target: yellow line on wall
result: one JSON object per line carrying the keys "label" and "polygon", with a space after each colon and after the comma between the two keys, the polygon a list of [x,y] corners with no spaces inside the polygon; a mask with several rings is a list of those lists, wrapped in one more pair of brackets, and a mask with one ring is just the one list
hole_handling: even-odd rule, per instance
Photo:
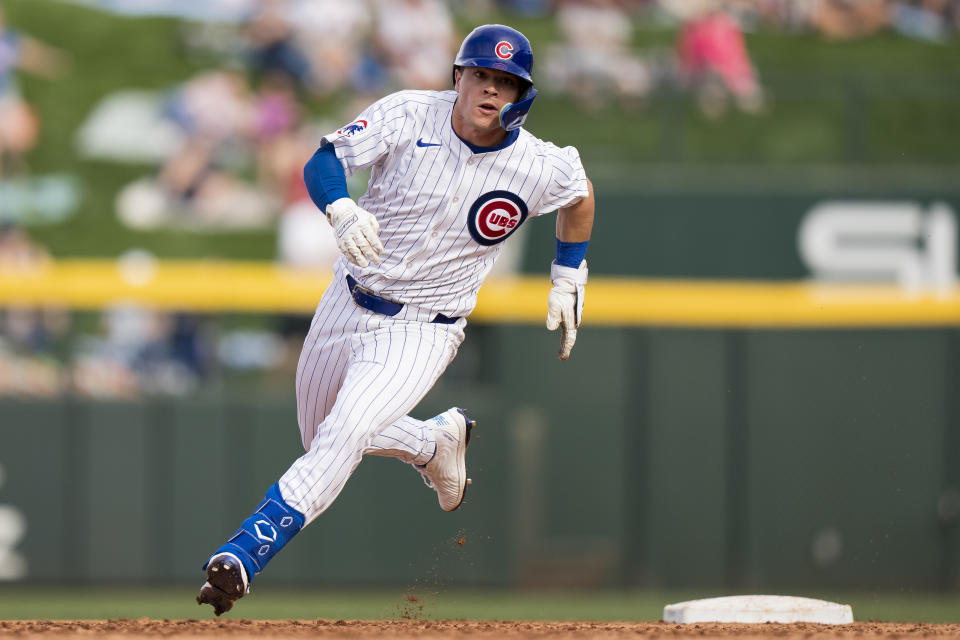
{"label": "yellow line on wall", "polygon": [[[828,285],[799,282],[668,280],[592,277],[587,287],[584,325],[649,325],[703,327],[879,327],[960,325],[960,287],[945,295],[908,295],[893,286]],[[52,304],[87,310],[123,303],[198,312],[278,312],[311,313],[332,276],[330,271],[302,271],[266,262],[62,260],[36,268],[0,271],[0,306]],[[488,280],[481,291],[472,321],[540,324],[544,321],[549,284],[547,275]]]}

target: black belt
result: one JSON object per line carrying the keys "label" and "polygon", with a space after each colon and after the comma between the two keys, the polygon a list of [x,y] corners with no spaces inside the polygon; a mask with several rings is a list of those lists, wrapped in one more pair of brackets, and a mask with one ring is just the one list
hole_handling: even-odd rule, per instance
{"label": "black belt", "polygon": [[[403,308],[403,304],[388,300],[377,295],[372,291],[362,286],[351,276],[347,274],[346,279],[349,292],[357,305],[379,314],[391,317],[396,316]],[[457,322],[460,318],[452,318],[438,313],[431,323],[452,324]]]}

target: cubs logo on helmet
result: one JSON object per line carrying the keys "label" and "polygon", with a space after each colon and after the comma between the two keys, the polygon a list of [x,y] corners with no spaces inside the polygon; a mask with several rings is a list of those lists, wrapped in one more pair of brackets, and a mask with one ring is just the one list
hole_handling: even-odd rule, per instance
{"label": "cubs logo on helmet", "polygon": [[336,132],[346,137],[351,137],[359,134],[366,130],[368,126],[368,121],[360,119],[353,122],[343,127]]}
{"label": "cubs logo on helmet", "polygon": [[518,196],[511,192],[503,190],[496,190],[481,195],[471,206],[468,212],[467,227],[473,239],[481,245],[490,246],[500,243],[512,234],[524,221],[529,213],[526,203]]}
{"label": "cubs logo on helmet", "polygon": [[490,24],[477,27],[464,39],[454,61],[454,67],[479,67],[500,69],[513,74],[532,85],[533,50],[529,41],[521,32],[508,26],[496,24]]}

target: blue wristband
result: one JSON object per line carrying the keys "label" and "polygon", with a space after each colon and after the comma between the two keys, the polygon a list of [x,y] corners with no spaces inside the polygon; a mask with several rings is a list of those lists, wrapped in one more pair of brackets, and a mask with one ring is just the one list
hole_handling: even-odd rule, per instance
{"label": "blue wristband", "polygon": [[588,241],[580,242],[564,242],[557,238],[556,245],[556,263],[559,265],[569,267],[576,269],[580,267],[581,262],[584,260],[588,244]]}

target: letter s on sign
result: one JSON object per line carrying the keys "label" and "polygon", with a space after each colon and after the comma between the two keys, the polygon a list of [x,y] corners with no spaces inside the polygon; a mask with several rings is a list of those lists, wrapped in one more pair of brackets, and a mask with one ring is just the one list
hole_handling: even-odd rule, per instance
{"label": "letter s on sign", "polygon": [[828,201],[817,205],[807,213],[800,226],[798,240],[800,255],[816,279],[833,281],[872,282],[896,282],[908,293],[934,292],[945,295],[951,293],[956,282],[957,254],[956,220],[953,210],[945,203],[936,203],[925,212],[919,203],[898,201]]}

